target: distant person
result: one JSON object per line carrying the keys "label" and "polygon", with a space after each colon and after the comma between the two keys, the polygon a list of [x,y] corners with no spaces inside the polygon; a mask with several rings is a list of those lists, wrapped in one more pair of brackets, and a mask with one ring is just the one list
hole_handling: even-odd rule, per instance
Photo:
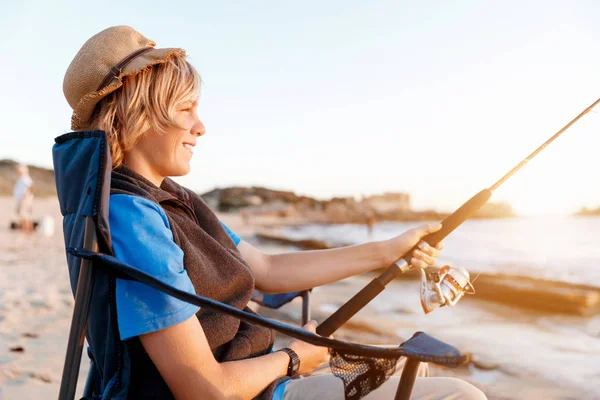
{"label": "distant person", "polygon": [[29,174],[28,167],[25,165],[18,165],[17,168],[18,178],[14,187],[13,194],[16,205],[16,212],[20,229],[27,233],[32,233],[34,228],[32,218],[33,198],[34,200],[33,189],[33,182]]}
{"label": "distant person", "polygon": [[373,210],[371,208],[368,203],[368,199],[365,195],[361,195],[360,206],[365,225],[367,228],[367,235],[369,240],[372,240],[374,223],[375,223],[375,219],[373,214]]}
{"label": "distant person", "polygon": [[367,232],[369,240],[371,240],[373,236],[374,218],[372,214],[370,213],[368,213],[366,217],[366,220]]}
{"label": "distant person", "polygon": [[249,223],[249,213],[247,209],[245,208],[241,210],[240,213],[244,225],[248,225]]}

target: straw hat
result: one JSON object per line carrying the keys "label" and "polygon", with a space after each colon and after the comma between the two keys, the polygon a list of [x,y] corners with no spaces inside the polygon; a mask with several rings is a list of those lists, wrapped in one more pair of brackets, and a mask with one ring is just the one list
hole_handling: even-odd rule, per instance
{"label": "straw hat", "polygon": [[100,32],[89,39],[82,47],[73,59],[66,72],[63,83],[63,91],[66,98],[73,111],[71,126],[73,130],[82,129],[91,117],[97,103],[104,97],[122,86],[123,77],[136,74],[154,65],[163,63],[176,56],[185,56],[185,50],[177,48],[154,49],[155,43],[128,26],[114,26]]}

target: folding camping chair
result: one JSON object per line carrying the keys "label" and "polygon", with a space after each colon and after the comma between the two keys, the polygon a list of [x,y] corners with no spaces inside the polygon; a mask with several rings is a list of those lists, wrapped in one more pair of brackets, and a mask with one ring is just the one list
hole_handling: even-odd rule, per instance
{"label": "folding camping chair", "polygon": [[[69,133],[56,138],[53,153],[57,189],[63,221],[63,228],[71,286],[75,297],[75,302],[60,390],[59,399],[74,399],[84,340],[89,341],[88,354],[91,359],[90,372],[84,393],[85,399],[117,398],[127,377],[128,360],[124,343],[119,339],[114,295],[116,278],[135,279],[182,300],[229,314],[249,322],[270,327],[288,335],[316,345],[329,347],[344,354],[394,358],[394,365],[398,357],[404,356],[408,358],[403,371],[395,399],[409,399],[420,362],[424,361],[449,366],[461,365],[467,358],[458,350],[421,332],[417,332],[413,337],[395,349],[385,349],[324,338],[301,329],[239,310],[219,302],[179,291],[110,256],[111,240],[108,218],[108,208],[110,191],[111,157],[103,131]],[[254,299],[266,305],[279,306],[298,296],[304,297],[304,319],[308,320],[308,291]]]}

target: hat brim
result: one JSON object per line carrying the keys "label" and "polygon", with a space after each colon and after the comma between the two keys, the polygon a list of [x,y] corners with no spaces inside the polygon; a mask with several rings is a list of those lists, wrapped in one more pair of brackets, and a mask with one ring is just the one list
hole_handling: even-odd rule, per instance
{"label": "hat brim", "polygon": [[92,116],[96,104],[104,97],[118,89],[123,85],[123,78],[127,76],[135,75],[155,65],[164,63],[174,57],[178,56],[185,57],[186,55],[185,50],[178,48],[166,48],[162,49],[153,49],[135,58],[123,68],[120,75],[115,77],[109,84],[100,90],[89,93],[82,98],[74,109],[71,120],[71,129],[76,130],[84,129]]}

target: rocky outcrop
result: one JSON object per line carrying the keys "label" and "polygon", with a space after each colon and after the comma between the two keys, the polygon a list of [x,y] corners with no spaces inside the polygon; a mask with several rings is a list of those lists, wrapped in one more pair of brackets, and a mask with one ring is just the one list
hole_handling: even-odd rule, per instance
{"label": "rocky outcrop", "polygon": [[600,215],[600,207],[593,209],[585,207],[582,208],[582,209],[575,213],[575,215],[582,216],[587,216]]}
{"label": "rocky outcrop", "polygon": [[[216,189],[201,195],[211,208],[223,212],[241,211],[245,217],[253,215],[270,216],[301,219],[307,222],[318,223],[353,223],[366,224],[381,221],[416,221],[439,220],[444,218],[449,214],[437,212],[433,210],[415,211],[410,208],[410,195],[405,193],[386,193],[364,197],[358,200],[353,197],[335,197],[328,200],[319,200],[305,196],[299,196],[292,192],[267,189],[263,187],[229,187],[231,188]],[[502,218],[516,216],[508,203],[487,203],[473,218]]]}
{"label": "rocky outcrop", "polygon": [[410,195],[402,193],[389,193],[368,197],[358,200],[352,197],[335,197],[328,200],[319,200],[306,196],[300,196],[288,191],[273,190],[262,187],[229,187],[231,188],[216,189],[201,195],[206,202],[214,209],[222,212],[226,212],[242,210],[245,215],[254,215],[286,217],[296,217],[310,222],[321,223],[365,223],[369,220],[373,221],[407,219],[414,218],[421,219],[425,216],[431,216],[431,213],[414,213],[409,209]]}
{"label": "rocky outcrop", "polygon": [[263,209],[267,212],[284,212],[291,205],[298,210],[321,209],[322,205],[321,201],[305,196],[299,196],[292,192],[286,191],[273,190],[262,187],[232,187],[228,188],[218,188],[200,195],[212,208],[222,212],[236,211],[243,208],[248,208]]}

